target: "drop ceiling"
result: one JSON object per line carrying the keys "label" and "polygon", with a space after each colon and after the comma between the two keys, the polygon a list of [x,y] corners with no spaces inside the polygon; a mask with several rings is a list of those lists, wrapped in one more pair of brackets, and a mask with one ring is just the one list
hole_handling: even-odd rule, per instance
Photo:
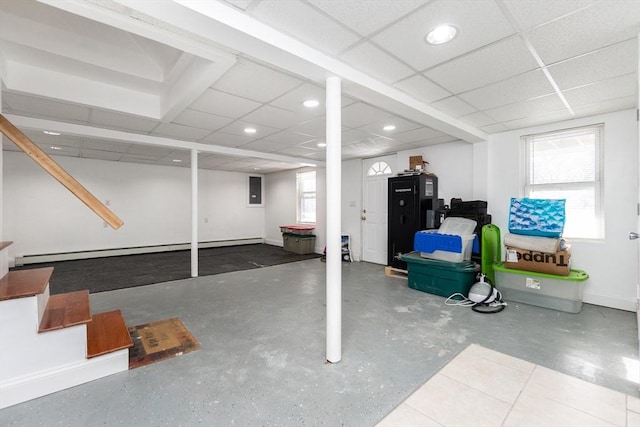
{"label": "drop ceiling", "polygon": [[[365,158],[452,141],[478,142],[493,133],[637,107],[638,37],[640,26],[640,1],[464,0],[260,0],[200,2],[189,0],[154,2],[118,0],[72,2],[51,0],[3,0],[0,4],[0,68],[2,76],[2,112],[49,154],[114,161],[189,167],[191,148],[199,150],[199,168],[256,173],[266,173],[324,162],[326,149],[317,145],[325,140],[324,79],[335,74],[342,78],[342,159]],[[428,30],[443,22],[455,25],[460,33],[451,43],[433,46],[423,40]],[[305,99],[318,99],[320,106],[309,109],[301,104]],[[18,150],[5,137],[3,150]],[[396,126],[391,132],[382,130],[388,123]],[[62,135],[45,135],[44,130],[58,131]],[[248,126],[257,130],[253,135],[244,132]]]}

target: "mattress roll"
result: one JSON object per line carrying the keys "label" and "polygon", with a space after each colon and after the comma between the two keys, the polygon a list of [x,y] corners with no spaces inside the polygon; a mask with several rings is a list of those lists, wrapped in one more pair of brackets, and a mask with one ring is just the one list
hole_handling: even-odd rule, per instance
{"label": "mattress roll", "polygon": [[567,245],[565,240],[561,238],[554,238],[522,235],[506,233],[504,237],[504,242],[505,246],[515,247],[517,248],[539,252],[550,253],[554,253],[565,249]]}

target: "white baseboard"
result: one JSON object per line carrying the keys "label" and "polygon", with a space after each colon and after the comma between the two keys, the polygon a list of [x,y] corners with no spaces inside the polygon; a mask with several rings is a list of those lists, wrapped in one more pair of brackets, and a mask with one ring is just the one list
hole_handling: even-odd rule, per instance
{"label": "white baseboard", "polygon": [[[26,264],[61,261],[127,255],[150,253],[184,250],[189,250],[191,246],[190,243],[178,243],[174,244],[110,249],[47,254],[23,255],[16,255],[14,262],[15,266],[21,266]],[[238,239],[202,242],[198,244],[199,249],[206,248],[253,244],[260,244],[265,242],[265,238],[246,238]]]}
{"label": "white baseboard", "polygon": [[2,383],[0,387],[0,409],[4,408],[62,390],[92,381],[110,375],[128,370],[129,356],[129,350],[125,349],[101,356],[56,368],[38,372]]}
{"label": "white baseboard", "polygon": [[607,307],[626,311],[637,312],[637,303],[635,298],[626,299],[600,295],[587,293],[585,292],[583,295],[583,302],[585,303]]}
{"label": "white baseboard", "polygon": [[265,241],[264,243],[275,246],[283,247],[283,243],[282,239],[265,239]]}

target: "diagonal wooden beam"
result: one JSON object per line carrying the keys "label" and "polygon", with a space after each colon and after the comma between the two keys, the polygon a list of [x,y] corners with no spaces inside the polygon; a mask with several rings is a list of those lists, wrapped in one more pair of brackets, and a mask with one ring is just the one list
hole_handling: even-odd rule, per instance
{"label": "diagonal wooden beam", "polygon": [[123,221],[119,218],[91,193],[85,188],[34,143],[23,133],[0,113],[0,131],[30,157],[58,181],[77,197],[88,207],[113,228],[116,229],[123,225]]}

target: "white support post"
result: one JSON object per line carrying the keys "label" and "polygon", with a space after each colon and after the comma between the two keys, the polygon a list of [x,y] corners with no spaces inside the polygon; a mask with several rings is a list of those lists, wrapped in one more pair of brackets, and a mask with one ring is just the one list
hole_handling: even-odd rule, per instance
{"label": "white support post", "polygon": [[326,82],[326,210],[326,323],[326,358],[329,363],[338,363],[341,359],[342,318],[341,243],[341,87],[341,80],[337,77],[329,77]]}
{"label": "white support post", "polygon": [[191,153],[191,218],[192,216],[191,225],[192,230],[191,241],[191,277],[198,277],[198,151],[192,148]]}

